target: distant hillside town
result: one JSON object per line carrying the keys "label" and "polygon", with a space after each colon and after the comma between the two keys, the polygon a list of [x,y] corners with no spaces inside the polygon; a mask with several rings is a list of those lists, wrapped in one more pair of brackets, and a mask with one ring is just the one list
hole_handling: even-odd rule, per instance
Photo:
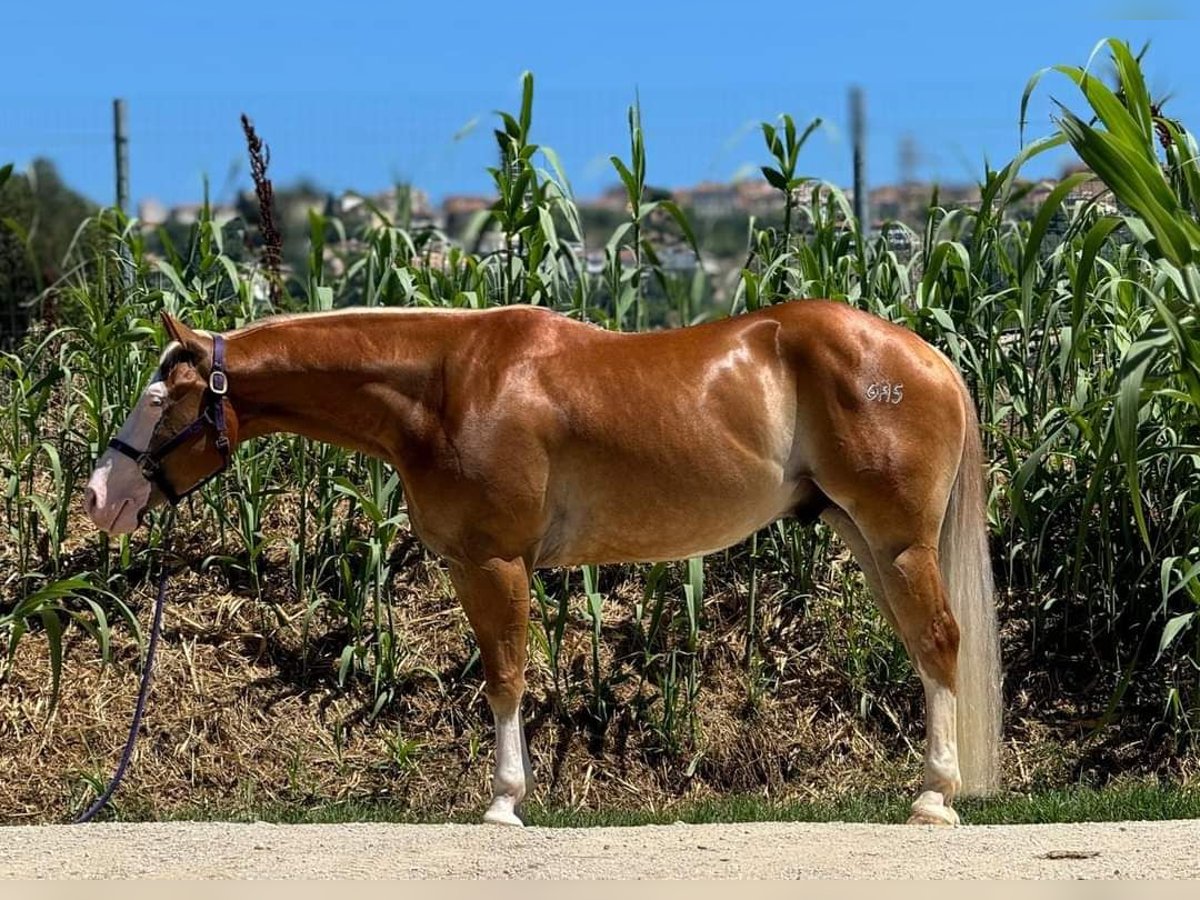
{"label": "distant hillside town", "polygon": [[[473,223],[491,207],[495,198],[473,194],[450,194],[434,205],[426,192],[417,187],[400,186],[367,196],[348,191],[334,195],[307,184],[275,190],[276,216],[284,233],[307,233],[310,212],[339,218],[349,232],[380,218],[416,230],[434,228],[456,241],[469,232]],[[655,197],[670,198],[685,211],[696,227],[704,253],[718,259],[745,254],[746,221],[752,218],[765,225],[783,217],[783,194],[763,180],[748,179],[725,183],[709,182],[669,189],[648,189]],[[980,186],[909,181],[872,187],[869,195],[870,233],[884,233],[893,222],[907,226],[910,241],[923,230],[931,203],[946,209],[978,206],[980,199]],[[618,185],[593,198],[577,200],[588,246],[584,250],[588,255],[600,251],[612,230],[628,215],[625,189]],[[151,198],[138,204],[137,215],[144,227],[188,228],[199,219],[201,204],[165,205]],[[1057,178],[1020,184],[1023,195],[1007,209],[1009,215],[1032,217],[1058,182]],[[232,203],[211,206],[212,219],[222,225],[239,218],[252,222],[258,218],[257,199],[252,191],[245,191]],[[1107,196],[1107,187],[1096,177],[1079,184],[1067,199],[1067,205],[1094,201],[1103,213],[1116,211]],[[826,184],[814,181],[794,192],[795,204],[804,208],[829,191]],[[487,253],[498,237],[485,232],[477,236],[477,249]],[[1083,169],[1079,165],[1065,167],[1060,179]],[[852,204],[854,191],[847,189],[844,196]]]}
{"label": "distant hillside town", "polygon": [[[501,248],[502,236],[484,222],[495,199],[482,194],[451,194],[434,203],[421,187],[404,185],[364,196],[349,190],[334,194],[308,182],[275,188],[273,206],[275,223],[282,237],[284,274],[306,270],[312,214],[338,218],[343,228],[327,230],[324,260],[334,275],[352,254],[363,227],[386,221],[415,232],[434,231],[433,239],[424,243],[425,263],[436,263],[452,244],[486,255]],[[12,346],[24,329],[44,289],[63,274],[61,263],[81,223],[97,206],[65,185],[51,160],[37,159],[27,175],[14,174],[0,190],[0,214],[16,222],[38,221],[27,248],[12,230],[0,229],[0,347]],[[701,253],[697,257],[672,219],[660,210],[645,223],[662,269],[684,275],[700,270],[712,277],[714,296],[720,296],[746,258],[751,219],[759,227],[783,225],[783,193],[758,178],[721,183],[707,182],[674,188],[646,187],[647,199],[671,199],[686,213]],[[890,250],[905,262],[918,254],[931,204],[946,210],[974,206],[981,202],[978,185],[934,184],[912,179],[873,187],[868,194],[869,233],[886,237]],[[576,202],[585,242],[568,245],[584,269],[594,274],[604,270],[606,243],[629,215],[625,189],[619,186]],[[137,205],[137,216],[147,239],[147,254],[167,253],[159,232],[176,247],[186,247],[191,229],[204,213],[202,203],[168,206],[149,197]],[[253,191],[243,191],[230,202],[210,204],[210,215],[225,233],[225,253],[239,259],[252,252],[259,238],[259,205]],[[1072,165],[1054,179],[1019,183],[1004,214],[1030,220],[1060,180],[1082,169]],[[1117,212],[1109,191],[1099,179],[1090,176],[1075,186],[1064,204],[1064,213],[1081,203],[1093,203],[1101,213]],[[794,205],[801,208],[829,198],[834,188],[812,181],[792,192]],[[845,189],[839,210],[853,209],[853,192]],[[793,216],[793,229],[802,234],[806,225],[803,213]],[[1046,232],[1051,241],[1066,218],[1060,215]],[[621,262],[633,263],[633,251],[627,246],[620,251]]]}

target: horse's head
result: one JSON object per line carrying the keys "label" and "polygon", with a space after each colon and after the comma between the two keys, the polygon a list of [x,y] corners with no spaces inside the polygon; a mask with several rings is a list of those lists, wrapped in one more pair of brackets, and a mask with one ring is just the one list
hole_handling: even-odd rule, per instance
{"label": "horse's head", "polygon": [[112,534],[133,533],[147,511],[165,501],[175,502],[224,470],[236,438],[236,421],[226,395],[222,338],[193,330],[164,312],[163,320],[172,341],[162,355],[159,368],[107,450],[101,455],[84,491],[84,507],[97,527]]}

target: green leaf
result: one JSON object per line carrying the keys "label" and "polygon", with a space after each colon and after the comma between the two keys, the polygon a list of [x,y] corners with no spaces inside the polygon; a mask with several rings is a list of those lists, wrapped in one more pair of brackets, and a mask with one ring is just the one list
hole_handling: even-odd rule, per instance
{"label": "green leaf", "polygon": [[680,228],[688,244],[695,254],[699,257],[699,250],[696,238],[691,225],[685,214],[674,201],[664,199],[658,202],[660,208],[666,211],[674,220]]}
{"label": "green leaf", "polygon": [[1138,128],[1141,139],[1149,145],[1153,140],[1153,119],[1150,100],[1141,68],[1138,62],[1131,52],[1126,42],[1109,38],[1107,42],[1125,99],[1125,107]]}
{"label": "green leaf", "polygon": [[29,235],[24,226],[11,217],[0,217],[0,225],[7,229],[17,236],[22,245],[27,247],[29,243]]}
{"label": "green leaf", "polygon": [[1192,259],[1196,244],[1200,242],[1200,230],[1183,212],[1155,162],[1147,160],[1112,134],[1094,129],[1063,107],[1059,126],[1079,155],[1112,190],[1115,197],[1138,213],[1154,235],[1160,252],[1178,266],[1183,266]]}
{"label": "green leaf", "polygon": [[1046,455],[1058,440],[1059,433],[1064,426],[1060,426],[1044,441],[1030,453],[1013,478],[1010,493],[1013,498],[1020,498],[1026,493],[1026,486],[1035,473],[1040,470]]}
{"label": "green leaf", "polygon": [[90,632],[99,644],[101,657],[106,663],[111,661],[111,631],[105,611],[97,602],[87,597],[83,597],[84,602],[91,608],[95,620],[94,627],[76,614],[76,620]]}
{"label": "green leaf", "polygon": [[60,600],[67,597],[82,597],[85,591],[108,594],[93,585],[83,577],[75,577],[50,583],[19,601],[11,615],[13,619],[33,615],[53,601]]}
{"label": "green leaf", "polygon": [[1046,74],[1054,70],[1048,66],[1035,72],[1028,80],[1022,94],[1019,110],[1019,133],[1020,141],[1024,146],[1024,131],[1027,124],[1027,117],[1028,105],[1034,90]]}
{"label": "green leaf", "polygon": [[771,167],[763,166],[761,169],[764,176],[770,185],[778,190],[785,192],[789,189],[787,180],[781,172]]}
{"label": "green leaf", "polygon": [[1108,132],[1123,142],[1132,150],[1146,155],[1145,145],[1149,138],[1149,133],[1142,133],[1129,111],[1106,85],[1082,69],[1071,66],[1055,66],[1055,70],[1066,75],[1075,82]]}
{"label": "green leaf", "polygon": [[555,179],[569,198],[574,194],[569,180],[562,165],[559,157],[556,152],[552,148],[545,146],[541,146],[540,151],[550,164],[554,173]]}
{"label": "green leaf", "polygon": [[633,226],[631,220],[620,224],[616,227],[606,244],[606,251],[610,256],[617,254],[622,243]]}
{"label": "green leaf", "polygon": [[1085,172],[1071,174],[1059,183],[1049,194],[1037,213],[1024,246],[1018,280],[1023,280],[1034,264],[1041,256],[1041,245],[1052,218],[1058,211],[1066,196],[1080,184],[1088,180],[1092,174]]}
{"label": "green leaf", "polygon": [[790,160],[789,159],[790,166],[793,170],[797,160],[799,152],[813,133],[823,125],[823,118],[815,117],[807,126],[794,146],[794,151]]}
{"label": "green leaf", "polygon": [[347,676],[355,654],[355,645],[346,645],[341,652],[338,670],[337,682],[340,688],[345,686]]}
{"label": "green leaf", "polygon": [[55,708],[58,701],[63,659],[62,634],[62,623],[56,611],[47,609],[43,609],[40,614],[46,633],[50,656],[51,670],[51,694],[49,704],[51,710]]}
{"label": "green leaf", "polygon": [[1076,268],[1072,312],[1072,324],[1077,329],[1082,321],[1085,306],[1087,302],[1091,275],[1095,260],[1099,251],[1109,236],[1123,221],[1119,218],[1106,216],[1097,221],[1089,230],[1084,240]]}
{"label": "green leaf", "polygon": [[476,116],[470,119],[452,135],[452,140],[456,142],[462,140],[471,134],[477,126],[480,118]]}
{"label": "green leaf", "polygon": [[761,126],[768,151],[780,161],[781,165],[785,163],[783,150],[778,138],[776,130],[770,123],[762,122]]}
{"label": "green leaf", "polygon": [[625,187],[628,198],[635,214],[637,214],[642,194],[634,174],[630,171],[619,157],[612,155],[610,161],[616,169]]}
{"label": "green leaf", "polygon": [[522,96],[520,112],[519,135],[522,142],[526,141],[531,127],[534,85],[534,77],[530,71],[524,71],[522,75]]}
{"label": "green leaf", "polygon": [[936,321],[943,331],[952,334],[957,332],[954,322],[948,311],[941,307],[928,307],[924,309]]}
{"label": "green leaf", "polygon": [[1186,628],[1190,626],[1196,617],[1197,612],[1188,612],[1176,616],[1169,620],[1163,630],[1158,649],[1156,660],[1168,649]]}
{"label": "green leaf", "polygon": [[1120,374],[1120,384],[1115,410],[1117,449],[1126,471],[1126,482],[1139,531],[1147,547],[1152,545],[1145,518],[1141,497],[1138,467],[1138,444],[1137,435],[1140,411],[1142,407],[1142,386],[1147,372],[1158,359],[1163,348],[1164,338],[1160,336],[1149,339],[1144,339],[1133,344],[1122,363]]}
{"label": "green leaf", "polygon": [[521,132],[521,127],[517,120],[510,114],[499,110],[497,114],[501,119],[504,125],[504,132],[496,132],[498,141],[500,145],[501,151],[507,153],[512,152],[511,146],[511,142],[516,142],[520,140]]}
{"label": "green leaf", "polygon": [[156,259],[154,263],[155,268],[161,273],[166,276],[171,283],[182,300],[186,301],[191,299],[191,293],[184,284],[180,275],[172,265],[165,260],[161,259]]}

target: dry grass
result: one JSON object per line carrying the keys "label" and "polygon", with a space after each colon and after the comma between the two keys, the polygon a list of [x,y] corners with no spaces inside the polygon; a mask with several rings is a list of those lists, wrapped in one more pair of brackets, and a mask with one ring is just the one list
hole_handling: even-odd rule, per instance
{"label": "dry grass", "polygon": [[[491,723],[467,625],[438,562],[420,553],[394,580],[396,631],[409,648],[411,665],[394,700],[372,719],[370,685],[336,686],[336,650],[344,641],[318,618],[305,647],[282,550],[269,556],[265,572],[267,603],[259,603],[219,570],[196,570],[211,548],[192,533],[172,582],[150,704],[134,764],[117,798],[118,807],[143,815],[169,816],[185,810],[302,807],[335,801],[388,802],[438,817],[480,810],[490,777]],[[564,691],[558,696],[544,658],[532,654],[526,713],[538,781],[535,802],[573,809],[643,810],[730,794],[828,802],[864,793],[909,793],[919,784],[922,710],[919,686],[911,675],[879,698],[865,718],[829,644],[827,629],[844,627],[838,597],[815,595],[804,610],[780,607],[771,618],[770,690],[754,691],[741,661],[745,638],[739,572],[711,559],[695,740],[682,750],[667,750],[646,712],[657,698],[654,687],[638,679],[630,609],[643,588],[634,569],[604,570],[603,672],[616,677],[609,721],[598,723],[589,712],[591,645],[582,599],[574,600],[563,652]],[[99,665],[95,643],[76,631],[67,644],[67,667],[58,708],[50,709],[48,644],[39,633],[20,642],[0,700],[0,820],[11,823],[61,821],[82,806],[115,764],[133,707],[137,685],[137,647],[130,634],[114,631],[114,666]],[[1087,715],[1022,652],[1028,636],[1013,622],[1005,632],[1006,658],[1021,668],[1010,673],[1009,725],[1005,750],[1006,784],[1019,791],[1104,779],[1114,773],[1169,772],[1188,781],[1195,767],[1141,741],[1085,740]],[[143,579],[128,599],[147,621],[152,585]],[[75,567],[86,567],[90,537],[68,546]],[[274,507],[270,531],[289,527],[287,503]],[[72,533],[89,534],[81,521]]]}

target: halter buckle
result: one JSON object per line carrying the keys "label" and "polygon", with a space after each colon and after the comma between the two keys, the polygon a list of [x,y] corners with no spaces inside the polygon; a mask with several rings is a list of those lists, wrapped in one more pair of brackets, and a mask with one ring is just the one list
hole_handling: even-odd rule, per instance
{"label": "halter buckle", "polygon": [[140,471],[145,478],[151,481],[155,480],[161,468],[160,461],[152,456],[151,452],[147,450],[139,455],[136,461]]}
{"label": "halter buckle", "polygon": [[210,373],[208,385],[211,392],[217,396],[223,396],[227,394],[228,388],[228,381],[224,372],[220,370],[215,370]]}

